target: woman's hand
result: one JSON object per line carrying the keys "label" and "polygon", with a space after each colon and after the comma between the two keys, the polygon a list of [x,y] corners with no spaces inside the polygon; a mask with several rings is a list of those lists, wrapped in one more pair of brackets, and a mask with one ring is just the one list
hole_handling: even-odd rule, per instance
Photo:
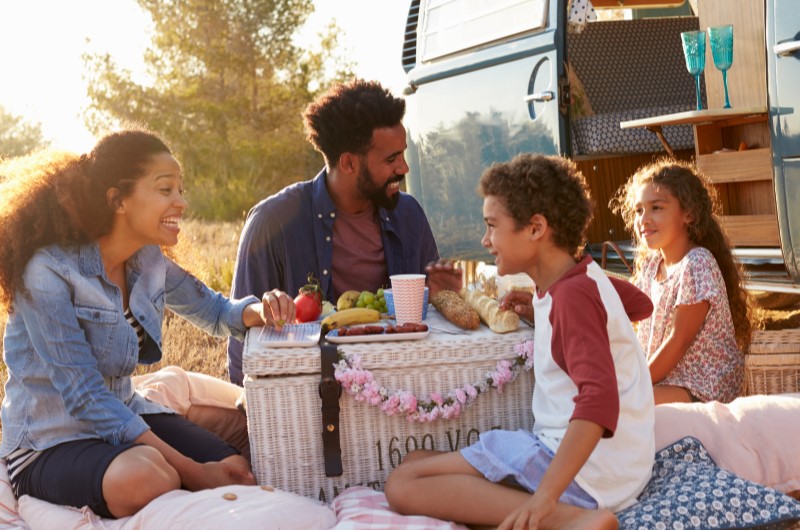
{"label": "woman's hand", "polygon": [[510,309],[529,322],[533,322],[534,316],[532,302],[533,294],[527,291],[512,290],[505,295],[500,302],[501,309]]}
{"label": "woman's hand", "polygon": [[446,289],[454,291],[458,293],[462,288],[463,284],[461,269],[457,268],[452,260],[442,259],[429,263],[425,269],[428,276],[428,285],[431,295],[435,294],[437,291]]}
{"label": "woman's hand", "polygon": [[287,294],[279,290],[275,289],[264,294],[260,304],[252,304],[246,308],[243,317],[244,324],[248,327],[266,325],[273,326],[279,329],[286,324],[294,323],[296,310],[294,300]]}
{"label": "woman's hand", "polygon": [[190,472],[181,476],[182,481],[185,488],[191,491],[195,491],[229,485],[255,485],[256,481],[254,476],[244,460],[230,459],[226,459],[219,462],[209,462],[195,465]]}

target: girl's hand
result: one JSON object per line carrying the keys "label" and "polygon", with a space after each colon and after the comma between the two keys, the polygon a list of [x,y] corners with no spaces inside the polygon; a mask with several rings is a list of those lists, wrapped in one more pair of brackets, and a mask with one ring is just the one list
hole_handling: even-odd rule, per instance
{"label": "girl's hand", "polygon": [[532,323],[534,316],[532,302],[533,294],[527,291],[512,290],[505,295],[500,302],[500,308],[506,310],[510,309],[522,317]]}
{"label": "girl's hand", "polygon": [[534,493],[528,501],[510,514],[506,518],[497,530],[534,530],[540,528],[543,519],[555,511],[556,505],[556,501],[552,499],[548,499],[543,495],[538,495]]}

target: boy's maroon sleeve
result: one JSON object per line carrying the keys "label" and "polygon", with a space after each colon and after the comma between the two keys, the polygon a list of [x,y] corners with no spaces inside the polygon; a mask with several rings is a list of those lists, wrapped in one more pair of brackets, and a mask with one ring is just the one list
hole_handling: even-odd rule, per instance
{"label": "boy's maroon sleeve", "polygon": [[554,360],[576,385],[578,392],[574,399],[575,406],[571,419],[583,419],[594,422],[605,429],[603,437],[611,437],[616,429],[620,408],[616,373],[606,325],[607,315],[594,282],[585,282],[579,287],[571,286],[568,293],[562,293],[558,303],[554,302],[551,311],[552,336],[551,351]]}
{"label": "boy's maroon sleeve", "polygon": [[653,304],[649,297],[637,287],[628,281],[613,277],[609,277],[622,302],[629,320],[634,322],[643,320],[651,316],[654,308]]}

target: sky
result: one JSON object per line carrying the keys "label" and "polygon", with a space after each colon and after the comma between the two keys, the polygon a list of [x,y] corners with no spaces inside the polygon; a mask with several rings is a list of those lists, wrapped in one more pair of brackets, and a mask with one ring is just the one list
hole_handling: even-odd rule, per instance
{"label": "sky", "polygon": [[[150,20],[133,0],[0,0],[0,105],[13,114],[41,124],[43,135],[57,147],[78,152],[89,151],[96,139],[85,128],[82,112],[87,104],[82,55],[87,52],[108,52],[119,65],[129,69],[137,80],[143,80],[143,52],[150,42]],[[314,0],[315,9],[299,37],[301,43],[313,44],[318,32],[333,18],[341,29],[339,40],[344,53],[354,64],[355,73],[361,77],[378,80],[399,96],[406,80],[400,62],[403,35],[409,0]]]}

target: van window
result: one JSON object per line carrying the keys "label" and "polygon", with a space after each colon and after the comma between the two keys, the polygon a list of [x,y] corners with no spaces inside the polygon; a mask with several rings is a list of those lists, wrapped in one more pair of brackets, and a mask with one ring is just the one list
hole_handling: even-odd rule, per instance
{"label": "van window", "polygon": [[426,62],[446,55],[465,50],[505,38],[514,36],[544,27],[546,23],[547,0],[494,0],[490,3],[483,0],[427,0],[423,2],[424,27],[420,28],[419,35],[422,62]]}

